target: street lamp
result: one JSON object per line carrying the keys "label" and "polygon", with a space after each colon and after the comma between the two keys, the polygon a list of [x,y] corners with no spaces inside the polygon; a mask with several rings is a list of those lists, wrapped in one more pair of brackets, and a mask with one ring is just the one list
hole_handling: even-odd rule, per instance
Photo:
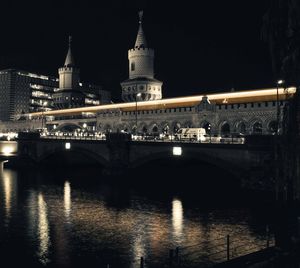
{"label": "street lamp", "polygon": [[276,116],[277,124],[277,129],[276,133],[279,134],[279,126],[280,114],[279,99],[279,86],[283,84],[284,84],[284,80],[278,80],[277,83],[277,96],[276,100],[277,104],[276,103],[277,112]]}
{"label": "street lamp", "polygon": [[135,109],[135,118],[136,132],[136,136],[137,134],[137,101],[138,97],[141,97],[141,93],[136,93],[135,96],[135,100],[136,104]]}
{"label": "street lamp", "polygon": [[277,92],[276,107],[277,111],[276,115],[277,127],[275,138],[275,159],[276,171],[275,175],[276,187],[275,192],[276,190],[276,200],[280,199],[279,198],[279,190],[280,186],[279,177],[279,136],[278,138],[279,132],[279,123],[280,117],[279,98],[279,86],[283,84],[284,84],[284,80],[278,80],[276,84],[277,84],[277,88],[276,94]]}

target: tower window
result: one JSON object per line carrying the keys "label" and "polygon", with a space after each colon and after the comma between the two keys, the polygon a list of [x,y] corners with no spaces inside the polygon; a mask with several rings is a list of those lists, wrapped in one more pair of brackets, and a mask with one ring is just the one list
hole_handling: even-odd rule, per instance
{"label": "tower window", "polygon": [[132,62],[131,65],[131,71],[134,71],[135,69],[135,62]]}

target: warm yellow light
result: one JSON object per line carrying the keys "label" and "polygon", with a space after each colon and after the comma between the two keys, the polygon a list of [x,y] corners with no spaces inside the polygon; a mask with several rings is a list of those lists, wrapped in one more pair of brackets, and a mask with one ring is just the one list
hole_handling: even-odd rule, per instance
{"label": "warm yellow light", "polygon": [[17,142],[13,141],[1,141],[0,144],[0,155],[6,156],[10,156],[16,154],[17,152]]}
{"label": "warm yellow light", "polygon": [[[94,106],[76,108],[56,110],[42,112],[38,112],[29,114],[29,116],[57,115],[68,114],[72,114],[76,113],[80,114],[84,112],[99,112],[104,110],[108,110],[128,108],[135,108],[136,104],[139,107],[151,107],[157,105],[177,104],[181,104],[187,102],[200,102],[203,96],[207,96],[210,101],[217,100],[243,98],[275,96],[277,95],[277,88],[270,88],[272,89],[253,90],[238,92],[228,92],[217,94],[200,95],[194,96],[182,97],[166,99],[158,100],[144,101],[125,103],[109,104]],[[282,88],[278,88],[278,95],[292,94],[296,93],[296,87],[291,87],[286,89]]]}
{"label": "warm yellow light", "polygon": [[176,239],[180,239],[182,234],[183,228],[183,209],[181,200],[175,199],[172,202],[172,223],[173,227],[174,235]]}
{"label": "warm yellow light", "polygon": [[41,193],[39,193],[38,198],[38,231],[39,245],[39,249],[38,253],[39,259],[43,264],[47,264],[49,260],[48,257],[50,242],[49,231],[49,225],[47,211],[47,205]]}
{"label": "warm yellow light", "polygon": [[66,218],[69,219],[71,210],[71,187],[70,182],[66,181],[64,185],[64,206]]}

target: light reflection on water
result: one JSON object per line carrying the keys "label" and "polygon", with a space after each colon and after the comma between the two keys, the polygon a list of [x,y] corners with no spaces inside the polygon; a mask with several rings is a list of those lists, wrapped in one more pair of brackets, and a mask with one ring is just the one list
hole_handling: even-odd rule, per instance
{"label": "light reflection on water", "polygon": [[66,221],[69,222],[70,218],[71,206],[71,186],[69,181],[65,181],[64,186],[64,205]]}
{"label": "light reflection on water", "polygon": [[38,230],[37,228],[38,238],[39,242],[38,257],[41,262],[41,263],[46,264],[49,262],[48,256],[50,244],[49,229],[49,225],[47,211],[47,205],[42,194],[40,192],[38,195]]}
{"label": "light reflection on water", "polygon": [[178,244],[178,245],[182,242],[183,226],[183,208],[181,200],[175,199],[172,202],[172,217],[173,233],[174,239]]}
{"label": "light reflection on water", "polygon": [[[165,263],[168,258],[169,250],[179,246],[186,262],[196,266],[200,256],[206,253],[211,253],[209,249],[220,247],[220,237],[222,244],[227,234],[237,233],[237,239],[252,241],[263,240],[262,234],[254,232],[251,223],[251,213],[245,209],[237,210],[233,209],[202,211],[196,201],[191,205],[186,205],[184,200],[178,197],[152,198],[134,191],[106,183],[95,182],[88,185],[83,182],[72,182],[72,178],[65,180],[49,180],[42,178],[34,180],[26,176],[21,178],[19,173],[8,170],[4,170],[1,176],[0,191],[0,215],[15,220],[17,226],[12,227],[11,232],[20,226],[25,224],[24,233],[19,233],[19,239],[32,248],[29,255],[44,266],[52,263],[66,266],[87,261],[99,265],[122,263],[122,267],[139,267],[140,257],[144,257],[148,267],[154,267],[159,263]],[[0,221],[0,233],[5,224]],[[220,249],[225,249],[223,244]]]}

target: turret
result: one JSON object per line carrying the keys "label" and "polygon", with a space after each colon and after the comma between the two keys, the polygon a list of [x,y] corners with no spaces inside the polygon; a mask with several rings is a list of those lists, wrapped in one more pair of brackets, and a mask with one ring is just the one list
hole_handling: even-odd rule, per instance
{"label": "turret", "polygon": [[68,52],[66,57],[65,62],[63,67],[59,68],[58,73],[59,71],[59,88],[60,90],[64,90],[77,89],[78,87],[80,78],[79,77],[79,69],[75,67],[75,62],[72,53],[71,45],[72,41],[72,37],[70,35],[69,37],[69,45]]}
{"label": "turret", "polygon": [[143,11],[139,11],[139,27],[134,47],[128,51],[129,69],[129,79],[124,81],[121,83],[122,89],[122,97],[125,102],[136,101],[136,96],[140,96],[137,100],[149,100],[162,99],[161,90],[162,82],[155,79],[154,76],[154,50],[148,47],[145,35],[142,27]]}

